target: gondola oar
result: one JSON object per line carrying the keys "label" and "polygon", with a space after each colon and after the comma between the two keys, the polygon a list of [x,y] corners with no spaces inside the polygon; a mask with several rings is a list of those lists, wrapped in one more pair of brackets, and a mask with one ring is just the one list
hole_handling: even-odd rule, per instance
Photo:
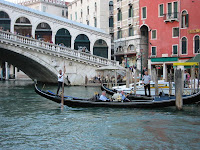
{"label": "gondola oar", "polygon": [[65,61],[64,63],[64,68],[63,72],[64,70],[63,77],[62,90],[61,104],[62,105],[61,107],[63,110],[64,102],[64,80],[65,70],[66,72],[65,67]]}

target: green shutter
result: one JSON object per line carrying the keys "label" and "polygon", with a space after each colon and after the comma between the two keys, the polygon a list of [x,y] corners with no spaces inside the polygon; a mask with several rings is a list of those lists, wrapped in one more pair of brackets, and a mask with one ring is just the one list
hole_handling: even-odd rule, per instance
{"label": "green shutter", "polygon": [[144,20],[145,18],[146,20],[146,7],[143,7],[142,10],[143,16],[142,14]]}
{"label": "green shutter", "polygon": [[186,14],[186,27],[189,27],[189,14]]}
{"label": "green shutter", "polygon": [[163,4],[161,4],[160,7],[160,16],[161,16],[165,15],[163,13]]}

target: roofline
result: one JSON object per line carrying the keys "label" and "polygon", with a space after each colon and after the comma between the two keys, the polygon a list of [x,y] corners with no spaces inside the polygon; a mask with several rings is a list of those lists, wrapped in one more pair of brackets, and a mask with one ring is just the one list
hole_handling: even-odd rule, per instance
{"label": "roofline", "polygon": [[13,7],[26,11],[31,12],[35,14],[44,16],[48,17],[52,19],[53,17],[53,19],[61,21],[69,24],[72,25],[82,28],[84,28],[88,30],[94,31],[105,35],[107,36],[111,36],[103,30],[95,27],[89,26],[85,24],[79,23],[65,18],[51,14],[44,12],[40,11],[24,6],[10,2],[3,0],[1,0],[0,3],[6,5],[11,6],[9,7]]}

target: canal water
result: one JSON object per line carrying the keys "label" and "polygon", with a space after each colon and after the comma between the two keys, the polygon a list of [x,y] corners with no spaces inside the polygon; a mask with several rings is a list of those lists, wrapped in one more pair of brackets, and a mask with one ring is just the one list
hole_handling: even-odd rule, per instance
{"label": "canal water", "polygon": [[[40,150],[44,149],[51,150],[131,150],[155,149],[164,150],[170,150],[174,149],[179,150],[199,150],[200,146],[200,106],[193,105],[189,106],[184,106],[184,111],[176,111],[175,107],[155,109],[127,109],[105,108],[75,108],[65,107],[62,111],[60,108],[60,104],[55,103],[40,96],[34,92],[34,84],[30,81],[0,81],[0,150]],[[68,95],[80,97],[91,97],[95,91],[100,91],[100,87],[89,87],[73,86],[65,88],[65,94]],[[57,87],[56,86],[45,86],[45,88],[55,92]]]}

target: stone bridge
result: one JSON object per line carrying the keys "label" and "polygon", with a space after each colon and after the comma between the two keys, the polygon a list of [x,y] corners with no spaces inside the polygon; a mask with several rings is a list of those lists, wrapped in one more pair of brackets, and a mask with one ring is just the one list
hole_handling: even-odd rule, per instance
{"label": "stone bridge", "polygon": [[18,68],[24,72],[32,79],[36,79],[43,82],[56,83],[57,81],[57,76],[59,69],[63,69],[64,65],[66,66],[66,75],[68,75],[69,79],[73,85],[80,85],[84,84],[86,75],[89,78],[93,77],[97,74],[96,69],[101,66],[111,65],[115,66],[119,64],[115,61],[114,61],[101,57],[82,52],[65,47],[50,43],[30,38],[4,31],[0,31],[0,59],[8,62],[14,65]]}

